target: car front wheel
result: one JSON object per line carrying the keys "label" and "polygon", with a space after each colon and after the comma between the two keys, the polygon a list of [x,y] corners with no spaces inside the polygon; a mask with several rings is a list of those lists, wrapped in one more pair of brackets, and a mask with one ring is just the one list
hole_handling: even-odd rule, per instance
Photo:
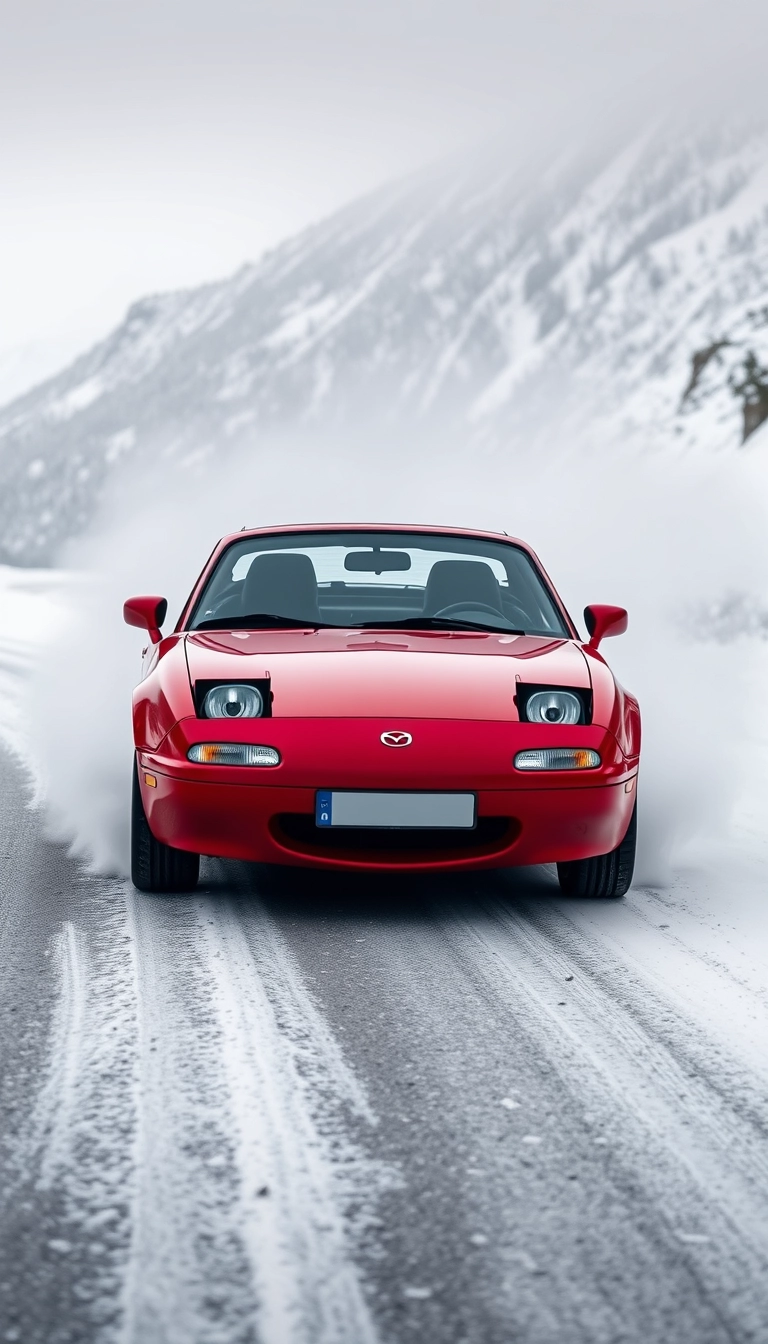
{"label": "car front wheel", "polygon": [[637,824],[635,805],[627,832],[620,845],[610,853],[581,860],[558,863],[557,868],[560,887],[564,895],[571,897],[598,898],[615,898],[623,896],[631,885],[635,861]]}
{"label": "car front wheel", "polygon": [[154,837],[149,827],[143,805],[139,783],[137,762],[133,774],[131,836],[131,877],[134,885],[141,891],[160,893],[192,891],[198,883],[200,860],[199,855],[165,845]]}

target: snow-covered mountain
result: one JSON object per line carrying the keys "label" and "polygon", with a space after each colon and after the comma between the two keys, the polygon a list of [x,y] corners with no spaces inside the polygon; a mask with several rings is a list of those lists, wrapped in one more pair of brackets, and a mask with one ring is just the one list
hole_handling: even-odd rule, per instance
{"label": "snow-covered mountain", "polygon": [[87,522],[108,477],[162,457],[179,464],[219,462],[229,449],[247,443],[256,455],[273,429],[438,419],[456,426],[469,442],[532,450],[538,432],[581,434],[661,447],[738,450],[744,431],[745,402],[748,430],[768,412],[768,137],[761,125],[692,133],[661,124],[629,143],[587,155],[564,153],[513,169],[494,156],[472,166],[452,167],[380,191],[303,233],[223,282],[136,302],[119,328],[61,374],[0,411],[0,560],[33,564],[51,561],[59,545]]}

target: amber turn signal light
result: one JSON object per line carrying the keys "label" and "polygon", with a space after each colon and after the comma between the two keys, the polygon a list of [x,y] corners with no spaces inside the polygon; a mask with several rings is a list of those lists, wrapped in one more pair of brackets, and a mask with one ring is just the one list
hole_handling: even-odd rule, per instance
{"label": "amber turn signal light", "polygon": [[599,753],[592,749],[545,748],[519,751],[514,758],[514,767],[520,770],[541,771],[596,769],[601,763]]}

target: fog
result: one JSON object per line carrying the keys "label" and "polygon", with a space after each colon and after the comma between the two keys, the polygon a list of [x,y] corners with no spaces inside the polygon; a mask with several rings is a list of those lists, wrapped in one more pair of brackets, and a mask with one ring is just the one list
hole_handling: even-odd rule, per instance
{"label": "fog", "polygon": [[594,601],[616,602],[630,609],[630,633],[605,643],[602,651],[623,683],[640,696],[644,719],[644,754],[641,772],[639,881],[661,883],[674,865],[728,840],[733,810],[753,785],[754,691],[759,643],[738,635],[728,644],[712,639],[706,615],[714,602],[730,594],[756,595],[768,558],[763,515],[765,471],[758,456],[664,459],[650,451],[616,461],[616,451],[552,441],[547,454],[467,456],[465,444],[447,435],[425,442],[423,427],[401,432],[396,446],[369,426],[345,437],[287,437],[260,443],[258,457],[246,451],[220,469],[218,478],[157,474],[134,484],[133,497],[123,481],[90,534],[69,548],[66,565],[90,577],[86,598],[78,580],[71,620],[42,663],[34,690],[39,752],[49,797],[49,827],[99,871],[126,873],[131,763],[130,694],[138,675],[142,634],[121,624],[122,601],[134,592],[163,592],[170,600],[168,631],[216,539],[240,526],[303,521],[393,521],[442,523],[505,530],[532,543],[581,629],[583,606]]}
{"label": "fog", "polygon": [[228,271],[365,190],[491,135],[503,135],[513,155],[554,137],[570,148],[576,136],[679,109],[702,108],[709,116],[742,112],[749,100],[765,101],[763,68],[768,12],[757,0],[697,5],[691,0],[587,0],[575,5],[559,0],[457,0],[367,3],[362,0],[265,0],[210,3],[158,0],[98,5],[92,0],[38,1],[6,9],[0,53],[0,237],[0,350],[61,336],[87,343],[116,322],[127,305],[144,292],[198,283]]}

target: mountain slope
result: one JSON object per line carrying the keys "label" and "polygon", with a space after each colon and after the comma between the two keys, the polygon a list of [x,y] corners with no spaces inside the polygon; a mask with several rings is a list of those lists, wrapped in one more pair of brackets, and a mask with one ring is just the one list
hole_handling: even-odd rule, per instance
{"label": "mountain slope", "polygon": [[[257,454],[269,431],[286,426],[324,427],[433,419],[459,426],[466,440],[530,451],[539,433],[620,437],[620,441],[737,448],[742,436],[742,409],[732,388],[750,351],[759,370],[768,358],[768,137],[760,126],[693,135],[664,125],[619,148],[512,169],[492,158],[468,168],[451,168],[379,192],[291,240],[221,284],[141,300],[114,333],[57,377],[0,411],[0,559],[18,563],[48,563],[62,541],[86,524],[109,477],[134,465],[166,457],[176,464],[219,462],[229,448],[247,443]],[[701,368],[692,381],[692,359],[698,354]]]}

